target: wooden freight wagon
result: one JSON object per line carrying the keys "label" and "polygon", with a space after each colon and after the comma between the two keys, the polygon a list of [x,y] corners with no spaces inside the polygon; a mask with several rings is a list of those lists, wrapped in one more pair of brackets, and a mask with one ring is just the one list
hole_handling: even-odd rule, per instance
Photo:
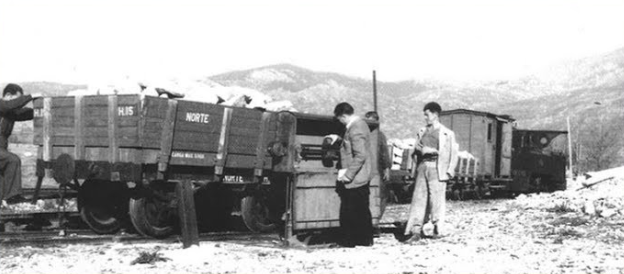
{"label": "wooden freight wagon", "polygon": [[[454,187],[460,192],[472,189],[478,192],[482,190],[495,189],[507,189],[512,181],[511,175],[512,145],[512,135],[514,119],[507,115],[498,115],[486,112],[476,111],[464,109],[455,109],[441,112],[440,117],[441,123],[454,131],[460,150],[467,151],[479,160],[474,173],[468,164],[467,166],[471,173],[476,174],[476,187],[459,184]],[[475,193],[479,196],[485,193]]]}
{"label": "wooden freight wagon", "polygon": [[[192,185],[195,192],[195,204],[199,206],[217,206],[213,200],[229,203],[228,198],[237,195],[243,196],[240,206],[245,223],[251,230],[262,231],[274,229],[284,214],[286,234],[290,234],[312,229],[338,227],[338,198],[334,191],[336,170],[328,165],[333,162],[331,148],[322,146],[323,135],[341,133],[343,127],[330,117],[286,112],[275,113],[254,109],[227,107],[213,104],[136,95],[110,95],[43,98],[34,101],[35,115],[35,144],[39,145],[37,175],[41,178],[45,175],[54,177],[59,183],[74,186],[78,191],[79,207],[84,220],[97,232],[108,233],[116,231],[127,216],[140,233],[156,237],[163,237],[175,232],[178,216],[182,197],[175,191],[175,184]],[[378,183],[374,182],[371,193],[371,209],[377,223],[379,218]],[[196,193],[221,191],[207,198]]]}

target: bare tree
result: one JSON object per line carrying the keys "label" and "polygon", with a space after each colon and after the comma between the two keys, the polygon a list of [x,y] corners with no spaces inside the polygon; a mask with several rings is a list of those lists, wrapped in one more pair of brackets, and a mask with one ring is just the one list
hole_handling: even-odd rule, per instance
{"label": "bare tree", "polygon": [[580,127],[581,131],[579,135],[580,151],[578,155],[578,165],[581,172],[600,170],[624,164],[624,160],[621,154],[621,150],[624,145],[623,139],[624,135],[624,127],[619,117],[615,117],[606,121],[596,121],[599,119],[589,119]]}

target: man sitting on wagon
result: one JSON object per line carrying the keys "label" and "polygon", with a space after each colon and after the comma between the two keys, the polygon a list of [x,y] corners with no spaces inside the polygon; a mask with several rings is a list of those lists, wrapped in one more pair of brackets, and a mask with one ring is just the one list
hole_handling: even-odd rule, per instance
{"label": "man sitting on wagon", "polygon": [[0,101],[0,189],[1,187],[0,197],[3,202],[12,203],[17,203],[25,200],[21,195],[22,191],[21,176],[21,161],[18,156],[8,151],[9,138],[12,132],[15,121],[25,121],[33,119],[33,109],[25,107],[24,106],[34,98],[39,96],[31,95],[23,95],[23,90],[19,85],[13,84],[8,84],[4,89],[2,98]]}

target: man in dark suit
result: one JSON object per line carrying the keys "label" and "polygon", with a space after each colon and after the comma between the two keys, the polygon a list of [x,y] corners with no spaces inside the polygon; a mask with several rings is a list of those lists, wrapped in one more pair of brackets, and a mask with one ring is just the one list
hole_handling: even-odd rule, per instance
{"label": "man in dark suit", "polygon": [[[383,132],[379,128],[378,133],[378,140],[377,145],[378,161],[377,165],[380,178],[381,179],[379,183],[381,200],[380,205],[380,209],[382,213],[384,212],[390,196],[387,189],[386,184],[390,179],[390,169],[392,165],[392,161],[390,157],[390,152],[388,148],[387,138]],[[379,123],[380,118],[376,111],[370,111],[365,114],[365,118],[372,120]],[[374,177],[373,181],[376,179]]]}
{"label": "man in dark suit", "polygon": [[371,145],[370,140],[370,130],[366,122],[359,117],[354,115],[354,108],[349,104],[344,102],[337,105],[334,110],[334,117],[347,127],[343,137],[335,141],[341,141],[340,153],[339,172],[337,182],[337,191],[341,199],[340,214],[340,226],[344,236],[344,240],[341,244],[346,247],[363,246],[373,246],[373,235],[372,218],[369,206],[369,196],[370,192],[369,187],[373,167],[371,157],[370,149]]}
{"label": "man in dark suit", "polygon": [[33,109],[25,107],[24,106],[34,98],[30,95],[23,95],[23,90],[19,85],[13,84],[8,84],[3,91],[3,96],[0,100],[0,192],[0,198],[4,201],[11,203],[20,202],[24,200],[21,194],[21,162],[18,156],[8,151],[8,141],[13,129],[14,123],[17,121],[33,120]]}

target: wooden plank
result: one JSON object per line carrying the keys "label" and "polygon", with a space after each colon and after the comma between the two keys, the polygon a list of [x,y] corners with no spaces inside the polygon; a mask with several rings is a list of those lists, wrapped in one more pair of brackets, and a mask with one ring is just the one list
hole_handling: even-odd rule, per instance
{"label": "wooden plank", "polygon": [[139,123],[140,119],[139,117],[122,117],[118,123],[118,126],[121,128],[137,128]]}
{"label": "wooden plank", "polygon": [[51,111],[52,105],[52,98],[48,97],[43,99],[43,161],[47,162],[51,161],[52,151],[52,130],[51,126],[52,115]]}
{"label": "wooden plank", "polygon": [[84,127],[83,123],[85,114],[84,108],[82,104],[83,96],[75,96],[74,111],[74,129],[75,133],[74,138],[74,148],[75,146],[74,155],[74,160],[84,160],[84,154],[85,150],[83,129]]}
{"label": "wooden plank", "polygon": [[255,136],[238,136],[230,134],[229,133],[227,148],[228,153],[236,154],[255,155],[256,153],[257,146],[259,139],[259,132],[255,132]]}
{"label": "wooden plank", "polygon": [[166,117],[164,122],[161,136],[160,149],[160,153],[158,159],[158,179],[163,179],[170,159],[171,150],[172,150],[173,141],[177,111],[177,101],[172,99],[167,101],[167,106]]}
{"label": "wooden plank", "polygon": [[276,133],[275,138],[273,141],[282,143],[286,145],[287,151],[286,155],[280,158],[276,164],[275,162],[273,169],[277,172],[295,172],[294,162],[296,155],[295,149],[296,139],[297,120],[295,116],[291,113],[287,112],[281,112],[277,114],[278,116],[277,130]]}
{"label": "wooden plank", "polygon": [[193,245],[199,245],[199,239],[195,206],[193,194],[193,187],[190,181],[186,180],[177,183],[176,189],[178,201],[178,213],[180,220],[180,226],[182,237],[183,248],[187,248]]}
{"label": "wooden plank", "polygon": [[296,187],[297,189],[304,188],[335,188],[336,181],[337,175],[337,171],[332,168],[324,168],[328,171],[322,172],[309,172],[301,173],[297,174],[297,182]]}
{"label": "wooden plank", "polygon": [[219,139],[219,145],[216,156],[215,175],[223,175],[223,168],[227,159],[228,147],[229,132],[233,109],[231,108],[224,108],[223,118],[221,128],[221,133]]}
{"label": "wooden plank", "polygon": [[[219,143],[215,141],[220,139],[220,134],[214,134],[191,132],[180,132],[176,130],[174,138],[173,148],[177,150],[191,150],[196,151],[217,152],[219,148]],[[189,140],[194,140],[190,143]],[[176,127],[177,130],[177,124]]]}
{"label": "wooden plank", "polygon": [[141,100],[141,96],[137,94],[124,94],[120,95],[116,95],[118,96],[118,102],[119,106],[132,105],[139,104]]}
{"label": "wooden plank", "polygon": [[[105,134],[104,137],[95,137],[97,136],[90,137],[86,136],[84,142],[85,140],[85,146],[97,146],[106,147],[109,145],[109,141],[107,136]],[[106,153],[107,155],[109,154],[107,153]]]}
{"label": "wooden plank", "polygon": [[106,114],[99,116],[95,116],[95,114],[91,113],[91,110],[89,110],[89,115],[85,117],[83,123],[85,128],[89,129],[90,128],[101,128],[99,127],[107,128],[108,126],[108,120],[106,119],[102,119],[102,117],[106,117],[108,115],[108,111],[107,109]]}
{"label": "wooden plank", "polygon": [[255,153],[256,155],[255,163],[254,176],[263,176],[262,170],[263,171],[265,161],[267,154],[267,145],[266,138],[268,137],[269,123],[273,115],[269,112],[262,113],[262,117],[260,125],[260,134],[258,138],[258,142],[256,144],[256,149]]}
{"label": "wooden plank", "polygon": [[109,158],[109,162],[114,163],[118,162],[119,158],[119,143],[117,131],[118,127],[117,123],[118,119],[117,113],[118,99],[116,95],[108,95],[108,120],[109,124],[108,124]]}
{"label": "wooden plank", "polygon": [[68,118],[73,118],[74,114],[74,103],[70,104],[72,105],[62,106],[64,107],[59,107],[55,105],[53,108],[55,116],[55,118],[59,117]]}
{"label": "wooden plank", "polygon": [[[75,134],[75,129],[73,125],[69,127],[65,126],[61,127],[62,126],[55,126],[53,123],[51,126],[52,134],[51,132],[52,136],[58,136],[73,137]],[[54,117],[51,118],[54,119]]]}
{"label": "wooden plank", "polygon": [[53,108],[58,108],[62,107],[73,106],[74,102],[74,101],[73,97],[62,96],[60,97],[53,97]]}
{"label": "wooden plank", "polygon": [[104,107],[104,108],[108,106],[108,101],[107,96],[98,95],[95,95],[91,96],[85,96],[84,99],[84,104],[90,107],[87,108],[91,109],[92,107],[99,106]]}
{"label": "wooden plank", "polygon": [[72,116],[68,116],[62,117],[56,115],[56,112],[55,114],[52,121],[51,121],[53,128],[60,127],[74,127],[74,118],[72,114]]}
{"label": "wooden plank", "polygon": [[73,147],[74,143],[74,137],[72,136],[61,136],[55,135],[57,136],[52,136],[53,141],[52,146],[69,146]]}
{"label": "wooden plank", "polygon": [[[230,168],[239,168],[254,169],[256,165],[255,166],[255,162],[256,156],[254,155],[228,154],[226,162],[224,166]],[[271,159],[269,158],[264,161],[263,166],[264,169],[271,169]]]}

